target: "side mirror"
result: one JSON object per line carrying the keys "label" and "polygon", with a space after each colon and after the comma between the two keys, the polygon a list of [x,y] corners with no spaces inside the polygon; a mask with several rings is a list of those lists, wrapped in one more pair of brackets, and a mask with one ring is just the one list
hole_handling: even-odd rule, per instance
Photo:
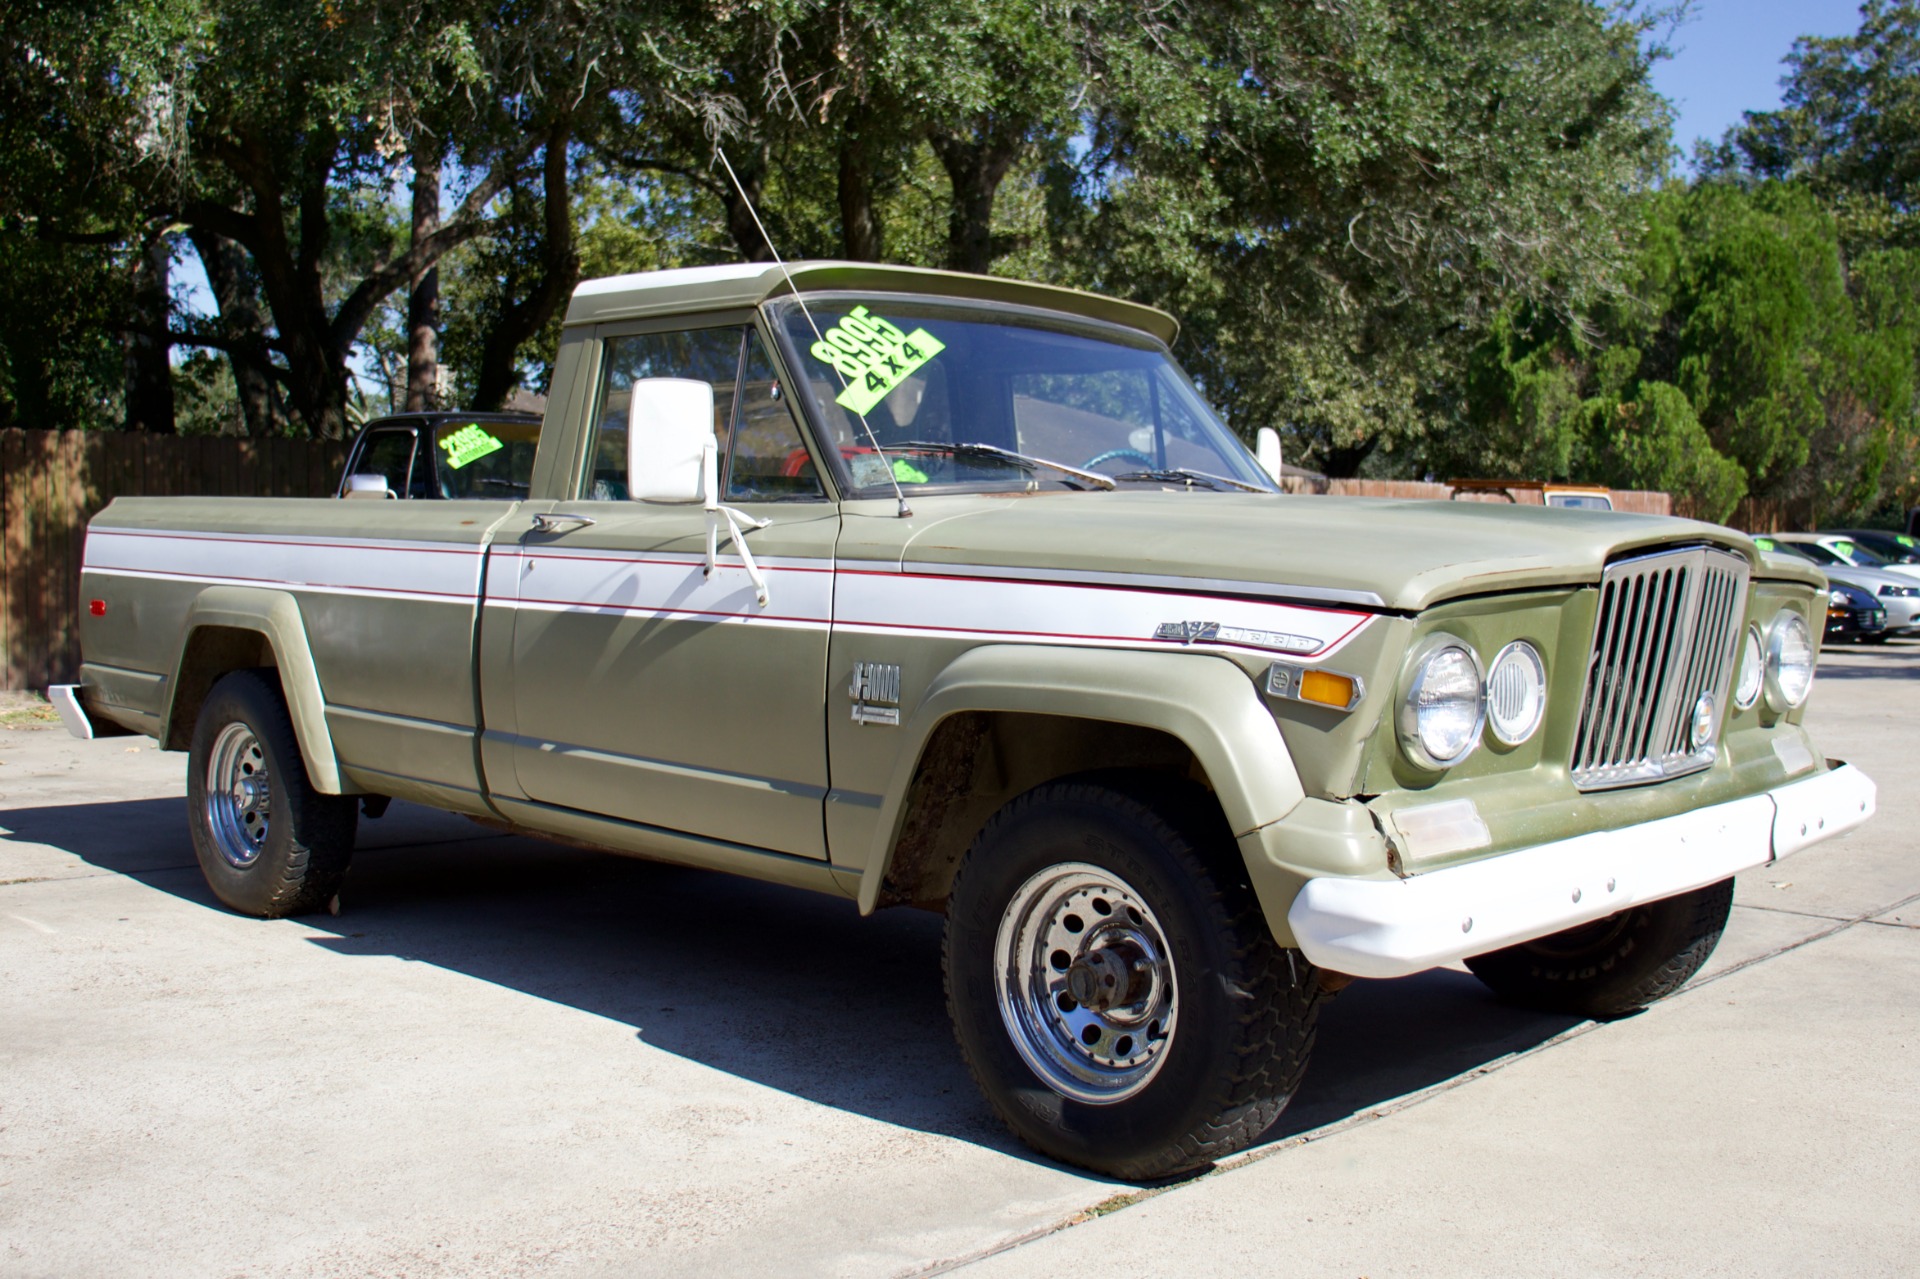
{"label": "side mirror", "polygon": [[375,473],[357,473],[348,476],[345,488],[340,496],[350,499],[385,499],[397,497],[389,487],[387,479],[384,475]]}
{"label": "side mirror", "polygon": [[1258,430],[1256,438],[1256,458],[1261,468],[1277,483],[1281,483],[1283,467],[1282,460],[1281,441],[1276,431],[1270,427],[1263,427]]}
{"label": "side mirror", "polygon": [[632,385],[628,419],[628,482],[630,498],[641,501],[678,504],[709,503],[716,499],[714,469],[718,441],[714,429],[714,395],[711,383],[692,379],[650,378],[637,381]]}

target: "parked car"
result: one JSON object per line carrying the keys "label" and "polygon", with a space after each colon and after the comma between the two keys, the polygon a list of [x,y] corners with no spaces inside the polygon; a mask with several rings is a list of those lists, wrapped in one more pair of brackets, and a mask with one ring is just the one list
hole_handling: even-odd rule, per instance
{"label": "parked car", "polygon": [[1754,544],[1762,550],[1795,557],[1819,566],[1831,582],[1858,587],[1874,597],[1887,614],[1885,637],[1920,635],[1920,583],[1908,576],[1883,569],[1855,566],[1817,542],[1788,540],[1782,535],[1756,535]]}
{"label": "parked car", "polygon": [[518,499],[528,497],[541,422],[540,416],[518,413],[466,413],[449,411],[402,414],[374,420],[364,427],[351,448],[338,489],[339,497],[385,499]]}
{"label": "parked car", "polygon": [[1824,642],[1884,642],[1888,637],[1886,611],[1866,589],[1835,580],[1830,587]]}
{"label": "parked car", "polygon": [[[1769,535],[1775,542],[1784,545],[1818,548],[1836,561],[1857,568],[1882,570],[1920,583],[1920,563],[1891,562],[1848,536],[1823,533],[1777,533]],[[1813,558],[1820,562],[1816,553]]]}
{"label": "parked car", "polygon": [[1887,530],[1861,529],[1831,529],[1821,531],[1821,536],[1846,538],[1870,551],[1891,564],[1920,564],[1920,537]]}
{"label": "parked car", "polygon": [[[570,303],[527,490],[468,482],[532,424],[468,422],[455,442],[418,427],[408,468],[361,470],[408,494],[430,457],[429,501],[122,497],[91,521],[81,571],[81,682],[52,692],[74,732],[139,732],[188,754],[186,817],[195,854],[218,900],[259,917],[327,909],[344,883],[358,822],[394,796],[562,842],[760,878],[877,907],[923,906],[944,916],[946,998],[960,1048],[991,1107],[1045,1155],[1126,1179],[1160,1178],[1230,1154],[1267,1130],[1302,1080],[1322,1001],[1353,977],[1391,977],[1460,961],[1503,998],[1576,1016],[1620,1017],[1680,988],[1709,956],[1729,915],[1734,877],[1859,825],[1874,812],[1874,783],[1817,746],[1803,727],[1829,596],[1819,571],[1710,524],[1601,510],[1283,495],[1173,359],[1174,318],[1130,302],[1013,280],[859,263],[749,263],[583,282]],[[809,938],[789,928],[790,963],[750,979],[807,984]]]}

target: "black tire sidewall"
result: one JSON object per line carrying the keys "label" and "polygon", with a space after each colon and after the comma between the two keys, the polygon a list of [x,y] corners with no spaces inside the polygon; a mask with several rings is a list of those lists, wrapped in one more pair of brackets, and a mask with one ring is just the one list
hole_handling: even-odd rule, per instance
{"label": "black tire sidewall", "polygon": [[[229,909],[257,917],[276,917],[318,907],[315,897],[324,889],[330,898],[338,876],[317,865],[303,833],[302,827],[313,824],[307,811],[314,799],[335,799],[314,796],[278,686],[254,671],[240,671],[224,676],[210,691],[198,716],[190,750],[188,789],[189,825],[196,857],[212,892]],[[267,835],[257,859],[247,867],[236,866],[222,854],[209,822],[207,808],[207,770],[214,744],[226,727],[243,724],[259,744],[269,774],[269,818]],[[350,825],[345,839],[351,847]]]}
{"label": "black tire sidewall", "polygon": [[[1127,1162],[1132,1152],[1165,1149],[1217,1116],[1220,1084],[1236,1067],[1231,1030],[1240,1018],[1229,993],[1238,986],[1228,919],[1205,885],[1196,885],[1142,808],[1136,821],[1116,806],[1072,797],[1025,807],[983,834],[949,909],[949,993],[956,1033],[982,1088],[1021,1138],[1072,1163],[1108,1169]],[[1114,874],[1143,897],[1158,919],[1174,960],[1177,1020],[1164,1065],[1141,1091],[1120,1102],[1096,1105],[1064,1097],[1047,1086],[1019,1056],[999,1010],[993,972],[996,940],[1004,908],[1028,878],[1054,865],[1087,863]]]}

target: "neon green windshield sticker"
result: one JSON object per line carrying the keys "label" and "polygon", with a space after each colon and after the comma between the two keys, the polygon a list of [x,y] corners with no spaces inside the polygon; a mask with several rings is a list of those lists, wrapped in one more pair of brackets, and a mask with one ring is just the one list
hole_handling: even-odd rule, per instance
{"label": "neon green windshield sticker", "polygon": [[1905,535],[1896,535],[1896,539],[1899,544],[1904,547],[1913,547],[1920,544],[1913,537]]}
{"label": "neon green windshield sticker", "polygon": [[483,457],[505,448],[504,443],[484,430],[477,424],[470,424],[440,440],[440,446],[447,451],[447,465],[454,469],[459,469]]}
{"label": "neon green windshield sticker", "polygon": [[1854,553],[1854,544],[1848,541],[1836,541],[1831,548],[1844,559],[1850,560]]}
{"label": "neon green windshield sticker", "polygon": [[929,476],[904,458],[892,460],[892,470],[895,478],[902,482],[911,483],[929,483]]}
{"label": "neon green windshield sticker", "polygon": [[944,350],[944,344],[921,328],[909,334],[860,305],[836,326],[828,329],[810,349],[815,358],[834,367],[847,383],[835,401],[853,412],[865,415],[922,365]]}
{"label": "neon green windshield sticker", "polygon": [[1754,540],[1755,546],[1759,549],[1767,551],[1771,551],[1776,549],[1776,543],[1772,538],[1766,537],[1756,537]]}

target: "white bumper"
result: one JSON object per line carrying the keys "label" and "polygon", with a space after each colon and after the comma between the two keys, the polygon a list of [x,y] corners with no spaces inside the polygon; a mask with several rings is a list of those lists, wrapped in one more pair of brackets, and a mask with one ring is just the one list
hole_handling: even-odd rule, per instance
{"label": "white bumper", "polygon": [[1622,829],[1598,832],[1393,881],[1316,878],[1308,881],[1289,910],[1289,922],[1300,950],[1319,967],[1363,977],[1395,977],[1424,970],[1552,933],[1727,878],[1857,827],[1875,812],[1876,788],[1868,776],[1843,763],[1824,773],[1758,795]]}

